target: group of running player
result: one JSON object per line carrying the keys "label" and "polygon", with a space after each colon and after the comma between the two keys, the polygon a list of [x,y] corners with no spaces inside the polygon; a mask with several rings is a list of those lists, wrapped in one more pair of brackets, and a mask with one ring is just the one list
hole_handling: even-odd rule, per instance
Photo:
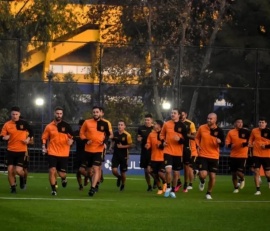
{"label": "group of running player", "polygon": [[[254,128],[251,133],[247,128],[243,128],[243,119],[235,119],[234,128],[230,130],[225,138],[223,130],[217,124],[217,117],[216,113],[210,113],[207,118],[207,123],[200,126],[197,132],[193,122],[187,119],[187,114],[186,110],[172,109],[170,121],[154,120],[151,114],[146,114],[144,124],[138,127],[137,141],[141,143],[141,150],[140,167],[144,169],[147,191],[151,191],[157,187],[157,194],[162,194],[166,197],[176,198],[176,193],[182,185],[180,178],[180,170],[184,169],[184,179],[183,192],[186,193],[193,188],[194,175],[198,173],[200,182],[198,187],[202,192],[205,187],[205,179],[209,174],[209,179],[206,194],[206,199],[212,199],[212,191],[215,183],[219,160],[220,148],[225,145],[231,149],[230,160],[230,167],[235,194],[246,185],[244,176],[246,161],[252,148],[252,158],[251,165],[254,172],[256,191],[255,195],[260,195],[260,167],[262,166],[270,186],[270,133],[265,118],[259,118],[258,128]],[[63,108],[55,107],[53,121],[46,126],[42,135],[42,152],[47,155],[49,170],[49,180],[51,187],[51,195],[57,195],[57,179],[59,175],[63,187],[67,187],[67,179],[66,174],[71,145],[76,141],[77,167],[77,178],[80,190],[83,190],[82,175],[84,176],[84,185],[91,184],[88,196],[94,196],[103,180],[102,169],[102,163],[107,149],[113,153],[112,162],[112,172],[116,179],[116,184],[122,192],[125,188],[128,156],[129,150],[132,146],[132,137],[125,129],[127,124],[122,120],[118,120],[117,129],[114,133],[111,124],[108,120],[104,119],[104,111],[103,107],[93,106],[92,111],[93,118],[79,121],[79,130],[74,132],[69,124],[63,120]],[[1,139],[7,141],[7,156],[8,178],[12,193],[16,193],[16,175],[20,175],[20,187],[25,189],[27,168],[24,163],[28,143],[33,142],[33,132],[30,125],[20,117],[20,107],[11,107],[11,120],[5,123],[1,132]],[[151,184],[151,176],[154,180],[154,185]]]}

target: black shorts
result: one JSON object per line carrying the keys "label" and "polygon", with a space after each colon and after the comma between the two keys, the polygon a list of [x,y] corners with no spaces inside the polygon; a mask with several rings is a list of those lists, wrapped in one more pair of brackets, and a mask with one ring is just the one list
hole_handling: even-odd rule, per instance
{"label": "black shorts", "polygon": [[141,152],[140,161],[140,168],[144,168],[145,170],[149,165],[150,167],[151,159],[151,151],[149,150],[144,150]]}
{"label": "black shorts", "polygon": [[10,165],[23,167],[24,165],[24,160],[25,152],[17,152],[9,151],[8,149],[7,153],[7,157],[6,155],[7,159],[7,166],[9,166]]}
{"label": "black shorts", "polygon": [[210,172],[217,173],[218,167],[218,161],[219,163],[218,159],[214,159],[202,157],[198,157],[198,161],[199,171],[206,171]]}
{"label": "black shorts", "polygon": [[248,159],[244,158],[232,158],[231,156],[230,161],[230,168],[231,172],[242,172],[242,174],[245,170],[246,164],[246,160]]}
{"label": "black shorts", "polygon": [[261,168],[259,167],[263,166],[264,171],[270,171],[270,158],[261,157],[253,156],[254,164],[254,168]]}
{"label": "black shorts", "polygon": [[254,167],[254,160],[253,156],[248,156],[247,161],[247,165],[246,163],[247,167],[252,168]]}
{"label": "black shorts", "polygon": [[169,154],[164,153],[164,160],[165,168],[171,166],[173,171],[179,171],[183,169],[183,165],[182,158],[181,156],[173,156]]}
{"label": "black shorts", "polygon": [[151,161],[150,165],[153,173],[158,174],[158,172],[166,173],[165,172],[165,165],[164,161]]}
{"label": "black shorts", "polygon": [[49,168],[56,168],[57,171],[62,172],[66,172],[68,163],[68,157],[62,157],[50,155],[48,155],[48,160]]}
{"label": "black shorts", "polygon": [[191,159],[191,151],[189,147],[184,147],[183,150],[183,164],[188,165],[190,165]]}
{"label": "black shorts", "polygon": [[[97,166],[101,166],[102,162],[102,152],[85,152],[84,159],[84,163],[87,163],[87,167]],[[83,165],[80,166],[83,167]]]}
{"label": "black shorts", "polygon": [[112,164],[111,168],[118,168],[120,165],[120,170],[121,172],[125,172],[128,171],[128,162],[127,164],[128,159],[128,155],[122,155],[115,153],[114,152],[112,159]]}

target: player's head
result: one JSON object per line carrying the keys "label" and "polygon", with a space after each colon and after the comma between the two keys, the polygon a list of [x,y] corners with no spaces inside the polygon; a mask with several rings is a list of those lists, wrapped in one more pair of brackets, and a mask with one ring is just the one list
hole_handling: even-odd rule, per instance
{"label": "player's head", "polygon": [[144,122],[145,126],[149,127],[152,126],[153,118],[152,120],[152,116],[149,112],[149,114],[146,114],[144,118]]}
{"label": "player's head", "polygon": [[55,121],[60,122],[62,120],[63,114],[63,108],[59,106],[57,106],[54,110],[54,117]]}
{"label": "player's head", "polygon": [[181,112],[180,117],[181,121],[185,121],[187,119],[187,115],[188,115],[186,110],[184,109],[182,109]]}
{"label": "player's head", "polygon": [[163,125],[163,121],[159,120],[155,120],[154,125],[154,130],[156,131],[160,131],[161,130]]}
{"label": "player's head", "polygon": [[178,122],[180,118],[180,109],[176,108],[173,108],[171,112],[171,119],[176,122]]}
{"label": "player's head", "polygon": [[99,107],[99,108],[101,112],[101,118],[103,118],[105,112],[103,107]]}
{"label": "player's head", "polygon": [[124,120],[119,120],[118,123],[118,131],[124,131],[126,127]]}
{"label": "player's head", "polygon": [[265,117],[260,117],[258,123],[258,127],[261,129],[265,129],[267,125],[267,122]]}
{"label": "player's head", "polygon": [[234,125],[236,129],[241,129],[243,126],[243,120],[240,118],[236,118],[234,121]]}
{"label": "player's head", "polygon": [[16,106],[13,106],[11,109],[11,120],[14,121],[18,121],[20,118],[20,114],[21,116],[20,112],[20,108]]}
{"label": "player's head", "polygon": [[207,119],[207,123],[209,127],[214,126],[212,125],[216,125],[217,121],[217,115],[214,113],[210,113],[209,115],[208,113]]}
{"label": "player's head", "polygon": [[95,105],[92,109],[93,118],[96,120],[99,120],[101,117],[101,112],[100,107],[96,106]]}

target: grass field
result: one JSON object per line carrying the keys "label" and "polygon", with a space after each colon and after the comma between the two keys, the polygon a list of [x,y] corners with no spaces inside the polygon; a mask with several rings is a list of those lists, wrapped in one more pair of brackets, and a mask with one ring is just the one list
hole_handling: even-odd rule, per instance
{"label": "grass field", "polygon": [[254,196],[255,189],[252,177],[246,177],[246,187],[237,194],[232,193],[233,189],[231,183],[230,176],[218,176],[216,186],[212,195],[214,200],[205,200],[205,192],[198,191],[198,180],[194,182],[194,189],[186,193],[179,191],[176,199],[168,198],[158,195],[154,192],[146,192],[146,186],[143,176],[130,176],[127,181],[125,191],[120,192],[116,186],[116,180],[111,176],[105,176],[105,181],[101,184],[99,192],[93,197],[88,196],[88,187],[79,192],[74,174],[69,174],[67,189],[59,187],[57,197],[50,196],[51,191],[46,174],[30,174],[26,190],[17,189],[17,194],[10,194],[6,174],[0,173],[0,231],[6,231],[25,230],[29,231],[72,230],[155,230],[159,231],[166,230],[202,230],[221,231],[226,230],[230,231],[269,230],[270,226],[270,191],[264,178],[261,189],[262,195]]}

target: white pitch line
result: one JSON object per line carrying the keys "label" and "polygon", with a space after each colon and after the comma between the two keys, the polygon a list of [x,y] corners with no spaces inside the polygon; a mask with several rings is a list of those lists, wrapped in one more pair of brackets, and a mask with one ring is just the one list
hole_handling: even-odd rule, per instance
{"label": "white pitch line", "polygon": [[204,201],[208,203],[210,202],[211,203],[270,203],[270,201],[214,201],[210,200],[212,201]]}
{"label": "white pitch line", "polygon": [[35,200],[52,201],[106,201],[113,202],[117,200],[103,199],[81,199],[65,198],[24,198],[8,197],[0,197],[0,200]]}

